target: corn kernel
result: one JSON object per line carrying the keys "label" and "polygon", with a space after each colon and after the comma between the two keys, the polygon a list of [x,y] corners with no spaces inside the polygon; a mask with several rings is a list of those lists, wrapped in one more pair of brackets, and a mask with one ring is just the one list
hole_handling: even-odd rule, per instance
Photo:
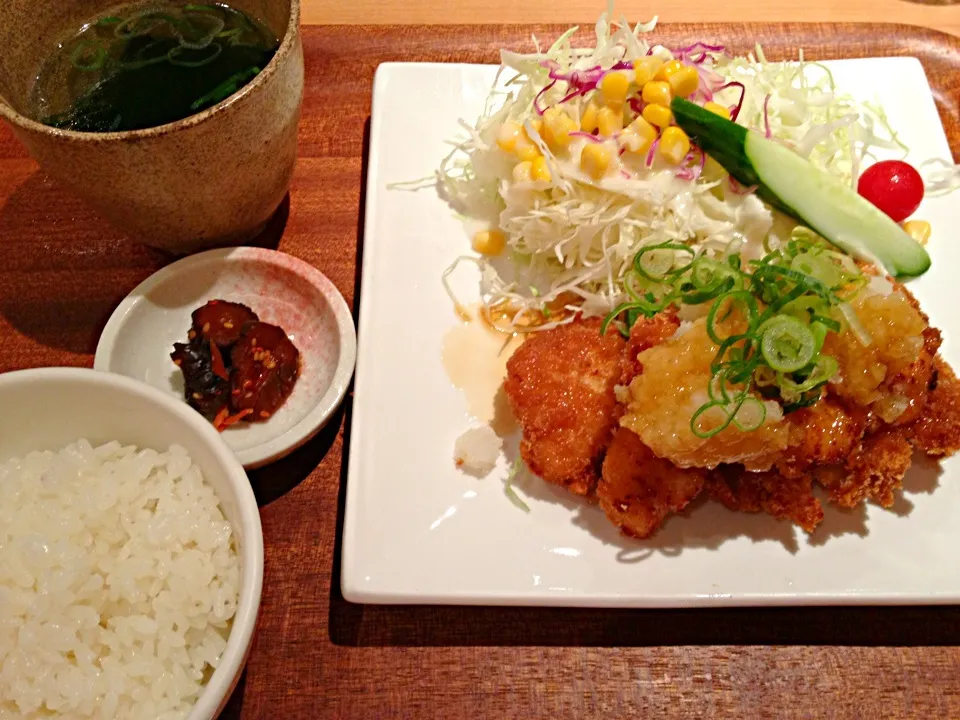
{"label": "corn kernel", "polygon": [[917,242],[924,247],[928,243],[931,233],[931,227],[928,222],[920,220],[910,220],[902,224],[903,229]]}
{"label": "corn kernel", "polygon": [[645,103],[655,103],[669,107],[671,100],[671,89],[669,83],[662,81],[652,81],[647,83],[643,86],[642,93],[642,98]]}
{"label": "corn kernel", "polygon": [[675,126],[671,126],[663,130],[658,148],[659,155],[667,161],[675,165],[680,164],[690,151],[690,140],[683,130]]}
{"label": "corn kernel", "polygon": [[570,133],[578,129],[576,122],[563,110],[553,107],[546,110],[543,115],[542,136],[547,145],[553,148],[566,147],[571,141]]}
{"label": "corn kernel", "polygon": [[645,106],[642,112],[642,116],[649,124],[662,128],[669,126],[672,121],[672,111],[667,107],[660,104],[650,104]]}
{"label": "corn kernel", "polygon": [[[531,138],[525,126],[512,121],[507,121],[499,129],[496,141],[499,148],[507,152],[512,152],[522,161],[532,160],[542,154]],[[531,124],[538,134],[542,131],[542,120],[537,118],[531,120]]]}
{"label": "corn kernel", "polygon": [[635,60],[633,64],[635,75],[635,81],[638,86],[643,86],[650,81],[654,79],[654,77],[664,63],[663,59],[652,55]]}
{"label": "corn kernel", "polygon": [[517,183],[528,182],[532,181],[532,161],[524,161],[517,164],[514,168],[512,173],[513,181]]}
{"label": "corn kernel", "polygon": [[643,153],[647,152],[658,134],[657,129],[644,119],[642,117],[638,117],[626,128],[620,137],[622,146],[631,152],[638,153]]}
{"label": "corn kernel", "polygon": [[673,95],[686,98],[695,93],[699,87],[700,79],[698,72],[692,66],[684,66],[669,76],[668,83],[672,91]]}
{"label": "corn kernel", "polygon": [[655,80],[668,82],[671,76],[684,67],[683,63],[678,60],[670,60],[672,61],[665,62],[659,69],[654,77]]}
{"label": "corn kernel", "polygon": [[621,108],[626,98],[630,82],[626,73],[618,71],[606,73],[601,80],[599,87],[601,93],[608,106],[614,109]]}
{"label": "corn kernel", "polygon": [[711,101],[704,104],[704,109],[719,116],[729,120],[731,116],[730,112],[727,107]]}
{"label": "corn kernel", "polygon": [[583,132],[594,133],[597,129],[598,106],[591,101],[582,112],[580,125]]}
{"label": "corn kernel", "polygon": [[614,110],[608,107],[604,107],[599,110],[597,118],[598,129],[600,134],[604,136],[611,136],[623,129],[623,115],[621,110]]}
{"label": "corn kernel", "polygon": [[728,175],[727,171],[718,162],[708,155],[706,158],[701,176],[708,181],[718,179],[726,178]]}
{"label": "corn kernel", "polygon": [[600,179],[606,174],[610,167],[613,156],[613,151],[607,144],[593,143],[589,143],[583,147],[580,163],[582,170],[596,180]]}
{"label": "corn kernel", "polygon": [[502,253],[506,244],[506,239],[503,233],[497,230],[491,230],[477,232],[473,238],[473,249],[481,254],[493,256]]}
{"label": "corn kernel", "polygon": [[504,151],[509,153],[515,150],[523,128],[519,123],[508,121],[503,123],[498,131],[496,142],[499,148]]}
{"label": "corn kernel", "polygon": [[528,141],[524,142],[519,142],[515,152],[518,158],[523,161],[531,161],[541,156],[541,152],[537,146]]}
{"label": "corn kernel", "polygon": [[552,178],[551,174],[544,157],[540,156],[532,161],[531,166],[531,176],[534,181],[550,182]]}

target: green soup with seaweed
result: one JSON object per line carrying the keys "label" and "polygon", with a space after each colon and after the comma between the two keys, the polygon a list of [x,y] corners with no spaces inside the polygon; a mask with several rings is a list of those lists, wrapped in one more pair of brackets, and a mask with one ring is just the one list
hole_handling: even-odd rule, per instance
{"label": "green soup with seaweed", "polygon": [[270,62],[280,43],[259,21],[224,4],[150,3],[136,3],[105,17],[98,17],[83,26],[71,39],[59,45],[40,70],[33,93],[34,118],[49,126],[84,132],[110,132],[149,128],[186,118],[220,102],[246,85]]}

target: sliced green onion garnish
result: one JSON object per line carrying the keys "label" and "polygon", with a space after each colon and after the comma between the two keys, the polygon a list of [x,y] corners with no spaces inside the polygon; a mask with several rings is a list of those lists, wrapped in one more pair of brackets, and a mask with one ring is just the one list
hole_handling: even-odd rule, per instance
{"label": "sliced green onion garnish", "polygon": [[846,274],[839,265],[833,261],[831,257],[824,253],[804,252],[793,258],[790,265],[791,269],[817,278],[832,290],[843,286]]}
{"label": "sliced green onion garnish", "polygon": [[674,266],[675,256],[673,250],[663,249],[659,249],[643,252],[638,255],[639,261],[638,267],[643,277],[653,280],[660,280],[664,278],[673,270]]}
{"label": "sliced green onion garnish", "polygon": [[733,289],[736,285],[736,279],[731,276],[724,278],[717,284],[711,287],[698,290],[682,287],[682,292],[679,297],[685,304],[696,305],[702,304],[714,299],[720,295]]}
{"label": "sliced green onion garnish", "polygon": [[766,407],[763,402],[756,398],[751,396],[746,396],[739,405],[737,411],[732,417],[732,421],[738,429],[744,432],[750,432],[759,428],[764,422],[766,418]]}
{"label": "sliced green onion garnish", "polygon": [[[203,67],[210,64],[221,54],[223,49],[221,43],[211,43],[201,50],[196,50],[186,49],[181,46],[177,46],[170,50],[167,56],[168,61],[173,65],[182,67],[193,68]],[[188,53],[194,55],[201,53],[207,53],[198,58],[188,59],[183,59],[182,56]]]}
{"label": "sliced green onion garnish", "polygon": [[[120,62],[119,65],[122,69],[131,70],[138,69],[152,65],[162,63],[167,61],[167,43],[160,41],[154,41],[141,48],[136,54],[133,60],[129,61]],[[151,52],[159,48],[163,51],[158,54],[151,55]]]}
{"label": "sliced green onion garnish", "polygon": [[836,374],[838,370],[838,364],[834,357],[821,355],[818,359],[816,364],[805,379],[799,381],[789,374],[778,374],[777,383],[781,391],[781,396],[790,401],[795,401],[802,395],[820,387],[830,381]]}
{"label": "sliced green onion garnish", "polygon": [[254,67],[249,69],[236,73],[208,93],[197,100],[191,106],[191,110],[198,110],[206,104],[215,104],[225,99],[237,91],[243,82],[254,77],[259,74],[260,68]]}
{"label": "sliced green onion garnish", "polygon": [[[646,317],[652,317],[662,308],[654,307],[642,300],[623,303],[606,316],[601,326],[601,334],[605,335],[611,322],[624,312],[635,311]],[[633,323],[629,323],[625,330],[621,329],[621,333],[625,337],[629,337],[629,330]]]}
{"label": "sliced green onion garnish", "polygon": [[128,40],[149,33],[159,24],[165,23],[177,30],[184,21],[170,14],[160,11],[148,11],[142,14],[131,17],[116,26],[115,35],[119,38]]}
{"label": "sliced green onion garnish", "polygon": [[651,281],[631,271],[624,279],[624,287],[628,295],[636,301],[645,300],[650,303],[659,303],[663,308],[672,301],[675,291],[674,286],[667,281],[663,282]]}
{"label": "sliced green onion garnish", "polygon": [[717,287],[728,278],[733,279],[739,276],[739,272],[728,265],[700,255],[693,263],[690,274],[690,280],[697,289],[702,290]]}
{"label": "sliced green onion garnish", "polygon": [[106,61],[108,53],[105,47],[101,44],[90,41],[83,41],[78,44],[72,52],[70,57],[73,67],[84,72],[94,72],[102,69]]}
{"label": "sliced green onion garnish", "polygon": [[[812,292],[829,301],[835,297],[827,286],[816,278],[795,270],[771,264],[761,264],[751,275],[751,280],[761,288],[767,290],[774,287],[781,288],[784,282],[794,283],[797,288],[801,288],[805,291]],[[763,300],[771,304],[777,299],[776,297],[769,301]]]}
{"label": "sliced green onion garnish", "polygon": [[[695,258],[695,254],[693,250],[684,244],[675,242],[666,242],[642,248],[634,258],[633,269],[640,276],[648,280],[656,282],[661,281],[670,276],[678,275],[687,271],[691,266]],[[685,264],[677,269],[676,265],[678,253],[687,255],[690,260]]]}
{"label": "sliced green onion garnish", "polygon": [[[841,323],[831,318],[815,314],[811,315],[811,327],[819,325],[828,330],[835,332],[839,332],[841,329]],[[822,339],[821,341],[821,347],[822,345]]]}
{"label": "sliced green onion garnish", "polygon": [[239,28],[233,28],[233,29],[221,32],[215,38],[222,41],[227,41],[231,44],[237,44],[237,40],[243,33],[245,29]]}
{"label": "sliced green onion garnish", "polygon": [[753,334],[743,333],[729,336],[722,341],[711,365],[712,372],[719,373],[722,369],[742,365],[751,354],[756,338]]}
{"label": "sliced green onion garnish", "polygon": [[850,258],[832,248],[810,229],[797,227],[784,245],[770,249],[762,259],[745,262],[739,253],[715,258],[693,252],[687,245],[673,240],[645,247],[637,253],[623,283],[629,300],[616,307],[604,320],[601,329],[605,334],[611,322],[621,317],[620,330],[625,337],[639,317],[651,317],[669,307],[713,302],[706,317],[706,331],[718,348],[711,365],[712,376],[707,389],[708,399],[691,418],[690,427],[697,437],[709,438],[733,424],[742,431],[757,430],[767,417],[763,401],[751,393],[753,389],[768,398],[780,397],[786,413],[813,404],[822,396],[823,386],[836,376],[838,365],[834,358],[821,354],[828,334],[849,328],[864,345],[870,342],[869,335],[848,303],[869,281]]}
{"label": "sliced green onion garnish", "polygon": [[777,315],[764,323],[758,330],[761,338],[760,346],[761,352],[769,367],[778,372],[794,372],[807,366],[813,358],[817,340],[807,325],[792,316],[784,315]]}
{"label": "sliced green onion garnish", "polygon": [[[720,401],[712,401],[705,404],[698,409],[692,418],[690,424],[692,432],[701,439],[708,439],[718,434],[727,428],[732,423],[742,431],[750,431],[758,429],[765,422],[766,410],[761,402],[743,392],[732,403],[724,403]],[[701,420],[704,414],[714,408],[723,413],[724,417],[720,423],[714,427],[707,429],[701,428]],[[741,413],[745,407],[749,408],[746,415],[741,418]]]}
{"label": "sliced green onion garnish", "polygon": [[504,482],[504,491],[509,500],[520,509],[526,512],[530,513],[530,508],[516,492],[513,485],[514,481],[523,465],[523,460],[519,458],[514,462]]}
{"label": "sliced green onion garnish", "polygon": [[704,439],[708,439],[721,432],[730,424],[731,418],[729,414],[726,414],[725,421],[712,428],[704,429],[701,425],[701,418],[708,412],[714,409],[718,409],[725,412],[724,402],[714,400],[704,404],[695,412],[690,422],[691,431],[699,438]]}
{"label": "sliced green onion garnish", "polygon": [[718,331],[717,324],[728,319],[731,313],[739,308],[743,316],[743,320],[748,327],[752,327],[756,320],[758,312],[758,306],[755,298],[749,291],[742,290],[727,293],[716,300],[710,310],[706,321],[708,334],[711,340],[718,344],[722,344],[726,338],[720,336]]}

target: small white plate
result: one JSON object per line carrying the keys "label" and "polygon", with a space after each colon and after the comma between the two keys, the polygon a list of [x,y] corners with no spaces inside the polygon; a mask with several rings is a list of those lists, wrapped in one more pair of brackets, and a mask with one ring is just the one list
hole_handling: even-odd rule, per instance
{"label": "small white plate", "polygon": [[[447,64],[387,64],[379,66],[374,87],[363,262],[359,347],[343,543],[342,590],[348,601],[375,603],[443,603],[651,607],[656,606],[960,602],[960,572],[955,553],[960,540],[960,457],[945,461],[941,478],[918,467],[906,479],[907,490],[891,512],[872,506],[845,513],[832,507],[813,538],[768,516],[731,513],[717,503],[699,503],[685,516],[673,516],[649,542],[622,538],[599,509],[536,479],[520,482],[532,512],[522,513],[503,494],[506,460],[488,477],[479,481],[454,469],[454,439],[477,422],[471,418],[462,393],[450,384],[440,359],[444,334],[459,322],[441,284],[441,273],[458,256],[471,251],[463,225],[432,188],[415,192],[387,189],[388,184],[431,175],[449,150],[446,140],[462,134],[459,117],[472,124],[482,111],[497,67]],[[910,162],[951,155],[921,63],[910,57],[827,62],[839,87],[861,100],[877,100],[910,150]],[[911,286],[934,324],[944,331],[943,356],[956,368],[960,357],[956,270],[960,265],[960,245],[950,237],[960,218],[956,196],[927,198],[916,216],[932,223],[932,269]],[[477,296],[477,278],[459,270],[452,278],[455,292],[468,303]]]}
{"label": "small white plate", "polygon": [[300,376],[290,397],[267,422],[234,424],[221,435],[243,465],[250,470],[283,457],[307,442],[321,429],[343,399],[352,376],[356,355],[356,334],[350,309],[332,282],[310,264],[284,253],[264,249],[243,247],[214,250],[187,257],[155,273],[132,291],[113,313],[100,338],[93,368],[124,375],[144,382],[183,400],[183,376],[170,358],[174,342],[186,342],[193,311],[213,298],[247,304],[263,321],[281,326],[300,351],[302,364]]}

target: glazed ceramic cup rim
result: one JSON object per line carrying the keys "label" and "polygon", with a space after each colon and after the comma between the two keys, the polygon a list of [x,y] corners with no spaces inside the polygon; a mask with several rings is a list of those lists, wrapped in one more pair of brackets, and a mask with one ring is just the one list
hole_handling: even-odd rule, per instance
{"label": "glazed ceramic cup rim", "polygon": [[231,107],[243,102],[267,82],[270,77],[275,74],[279,62],[291,52],[298,39],[300,19],[300,0],[290,0],[290,14],[283,38],[274,56],[264,69],[250,82],[234,94],[215,105],[201,112],[171,123],[143,129],[115,132],[84,132],[54,128],[31,119],[17,111],[0,96],[0,116],[21,128],[56,138],[91,143],[134,141],[161,137],[202,124],[216,117]]}

